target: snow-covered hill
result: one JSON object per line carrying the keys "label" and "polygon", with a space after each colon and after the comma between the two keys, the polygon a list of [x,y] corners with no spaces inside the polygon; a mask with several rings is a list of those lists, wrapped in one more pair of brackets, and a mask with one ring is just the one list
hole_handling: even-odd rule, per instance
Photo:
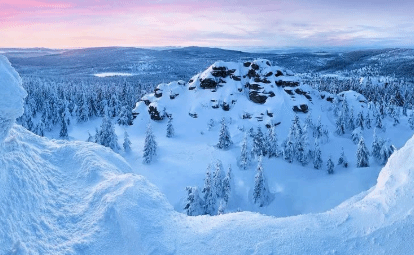
{"label": "snow-covered hill", "polygon": [[[411,254],[414,247],[411,241],[414,231],[413,219],[414,191],[414,138],[410,139],[404,147],[393,154],[379,175],[377,184],[369,190],[351,198],[337,207],[325,213],[279,218],[248,212],[230,213],[218,216],[205,216],[189,217],[174,210],[162,193],[145,178],[130,172],[135,171],[118,155],[106,148],[92,143],[49,140],[39,137],[16,125],[10,126],[21,113],[22,99],[25,95],[20,86],[20,80],[5,58],[0,58],[0,84],[3,90],[0,96],[0,102],[7,99],[14,107],[10,109],[0,103],[0,118],[8,120],[0,128],[4,135],[0,149],[0,254],[298,254]],[[169,158],[174,163],[174,156]],[[178,134],[183,136],[185,130]],[[135,157],[133,153],[128,160]]]}

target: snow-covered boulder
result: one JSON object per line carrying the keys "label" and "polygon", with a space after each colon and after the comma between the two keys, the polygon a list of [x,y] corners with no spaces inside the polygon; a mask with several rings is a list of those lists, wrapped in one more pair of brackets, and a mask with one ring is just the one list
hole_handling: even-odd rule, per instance
{"label": "snow-covered boulder", "polygon": [[7,135],[10,129],[13,125],[16,119],[22,115],[24,110],[23,107],[23,101],[27,94],[22,85],[22,81],[18,73],[14,69],[6,57],[0,55],[0,143],[2,143]]}

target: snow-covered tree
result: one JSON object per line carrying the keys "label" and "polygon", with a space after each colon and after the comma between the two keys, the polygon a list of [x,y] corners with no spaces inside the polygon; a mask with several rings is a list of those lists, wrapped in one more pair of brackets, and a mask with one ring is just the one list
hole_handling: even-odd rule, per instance
{"label": "snow-covered tree", "polygon": [[86,142],[95,142],[95,137],[91,135],[89,131],[88,132],[88,140],[87,138]]}
{"label": "snow-covered tree", "polygon": [[129,152],[131,151],[131,144],[132,144],[129,138],[129,136],[127,132],[125,130],[124,135],[124,140],[123,145],[124,151],[128,153]]}
{"label": "snow-covered tree", "polygon": [[373,141],[371,147],[371,151],[372,155],[376,160],[380,162],[381,161],[381,157],[380,153],[383,143],[382,139],[378,137],[376,133],[376,129],[374,129],[373,137]]}
{"label": "snow-covered tree", "polygon": [[313,161],[314,167],[315,169],[319,169],[321,168],[323,163],[322,159],[321,150],[319,146],[319,142],[318,139],[315,139],[314,157]]}
{"label": "snow-covered tree", "polygon": [[231,196],[232,188],[232,169],[230,164],[227,172],[226,175],[223,180],[223,199],[226,205],[227,205],[229,200]]}
{"label": "snow-covered tree", "polygon": [[355,125],[354,110],[352,105],[351,108],[350,113],[348,121],[345,122],[348,124],[348,128],[349,130],[353,130],[355,129]]}
{"label": "snow-covered tree", "polygon": [[77,117],[77,121],[80,122],[86,122],[89,118],[89,109],[87,101],[85,95],[83,95],[81,101],[81,103],[78,109]]}
{"label": "snow-covered tree", "polygon": [[381,129],[383,129],[382,119],[380,114],[377,113],[375,117],[375,124],[376,128]]}
{"label": "snow-covered tree", "polygon": [[371,118],[370,113],[368,110],[365,118],[365,126],[368,128],[366,129],[371,129]]}
{"label": "snow-covered tree", "polygon": [[272,157],[279,157],[279,151],[278,140],[275,128],[274,127],[269,129],[268,140],[268,154],[269,158]]}
{"label": "snow-covered tree", "polygon": [[327,170],[328,174],[333,174],[334,172],[334,164],[331,158],[331,155],[328,159],[326,165],[327,163]]}
{"label": "snow-covered tree", "polygon": [[110,148],[116,152],[118,152],[120,148],[118,144],[118,138],[116,134],[115,135],[115,130],[113,125],[109,117],[105,116],[102,120],[102,124],[95,137],[97,143]]}
{"label": "snow-covered tree", "polygon": [[220,160],[217,160],[215,164],[215,170],[213,174],[213,190],[215,193],[215,197],[218,198],[222,198],[223,196],[223,181],[224,175],[222,163]]}
{"label": "snow-covered tree", "polygon": [[250,153],[248,149],[248,136],[246,132],[241,146],[241,152],[239,162],[239,166],[242,170],[246,170],[250,163],[251,162]]}
{"label": "snow-covered tree", "polygon": [[168,121],[167,126],[166,137],[170,138],[174,137],[175,133],[174,126],[173,128],[172,121],[172,117],[170,117]]}
{"label": "snow-covered tree", "polygon": [[343,146],[342,149],[340,156],[338,160],[338,165],[341,165],[346,168],[348,167],[348,162],[344,152]]}
{"label": "snow-covered tree", "polygon": [[360,127],[356,128],[355,129],[352,133],[351,135],[352,141],[355,143],[353,144],[358,144],[360,139],[362,136],[362,131]]}
{"label": "snow-covered tree", "polygon": [[266,155],[266,148],[264,140],[264,136],[260,126],[259,127],[258,125],[257,130],[253,139],[253,148],[252,148],[254,155],[258,157]]}
{"label": "snow-covered tree", "polygon": [[254,203],[260,207],[262,207],[267,205],[269,201],[269,191],[264,173],[263,172],[262,159],[260,156],[259,161],[257,168],[257,172],[255,176],[255,183],[253,193],[253,199]]}
{"label": "snow-covered tree", "polygon": [[202,191],[204,200],[204,212],[205,214],[214,215],[216,211],[216,198],[214,193],[213,188],[211,173],[211,165],[209,165],[206,173],[206,177],[204,181],[204,186]]}
{"label": "snow-covered tree", "polygon": [[292,163],[294,158],[294,145],[292,141],[293,139],[293,135],[291,131],[290,131],[287,139],[283,145],[283,155],[284,159],[290,163]]}
{"label": "snow-covered tree", "polygon": [[187,195],[186,203],[184,209],[186,212],[188,216],[195,216],[202,215],[204,212],[204,208],[203,202],[200,197],[199,194],[198,187],[186,187]]}
{"label": "snow-covered tree", "polygon": [[61,120],[61,128],[60,132],[59,137],[63,139],[67,139],[68,137],[68,131],[66,122],[64,116],[63,117]]}
{"label": "snow-covered tree", "polygon": [[222,118],[221,123],[221,127],[219,137],[219,141],[217,145],[217,148],[226,150],[227,149],[231,146],[233,142],[232,142],[229,130],[228,129],[226,122],[224,118]]}
{"label": "snow-covered tree", "polygon": [[362,136],[358,144],[358,147],[356,155],[357,155],[357,167],[368,167],[369,165],[369,152],[365,144],[363,137]]}
{"label": "snow-covered tree", "polygon": [[345,125],[342,112],[340,112],[339,115],[336,120],[336,132],[338,135],[342,135],[345,134]]}
{"label": "snow-covered tree", "polygon": [[133,118],[132,113],[132,111],[130,107],[128,106],[122,106],[120,113],[117,120],[117,123],[120,125],[126,126],[127,125],[132,125]]}
{"label": "snow-covered tree", "polygon": [[144,145],[143,163],[148,164],[150,164],[153,160],[154,156],[156,156],[157,146],[154,135],[152,131],[152,128],[150,124],[148,124],[146,132],[145,144]]}
{"label": "snow-covered tree", "polygon": [[315,127],[314,134],[314,138],[319,139],[323,136],[323,128],[321,122],[321,116],[319,116],[317,122],[316,126]]}
{"label": "snow-covered tree", "polygon": [[414,129],[414,110],[411,110],[411,112],[409,116],[408,122],[411,129]]}
{"label": "snow-covered tree", "polygon": [[208,131],[211,131],[212,129],[215,125],[215,123],[213,119],[210,119],[208,123],[207,122],[207,127]]}
{"label": "snow-covered tree", "polygon": [[383,142],[380,152],[380,160],[381,164],[385,165],[387,162],[389,157],[391,156],[395,149],[394,146],[390,145],[389,142],[390,141],[387,141]]}
{"label": "snow-covered tree", "polygon": [[356,123],[356,127],[362,129],[360,130],[364,130],[364,126],[365,122],[362,111],[360,111],[357,115],[356,121],[355,125]]}

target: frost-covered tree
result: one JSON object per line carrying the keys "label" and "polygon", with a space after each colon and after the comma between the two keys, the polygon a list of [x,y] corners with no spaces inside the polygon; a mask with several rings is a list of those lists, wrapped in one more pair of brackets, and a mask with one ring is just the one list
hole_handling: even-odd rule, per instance
{"label": "frost-covered tree", "polygon": [[382,119],[380,114],[378,112],[375,117],[375,127],[379,129],[383,129]]}
{"label": "frost-covered tree", "polygon": [[346,168],[348,167],[348,162],[344,152],[343,146],[342,149],[340,156],[338,160],[338,165],[341,165]]}
{"label": "frost-covered tree", "polygon": [[355,129],[355,125],[354,110],[352,105],[351,108],[350,113],[348,121],[345,122],[348,124],[348,128],[349,130],[353,130]]}
{"label": "frost-covered tree", "polygon": [[231,139],[230,133],[227,126],[226,122],[224,118],[222,118],[221,123],[221,127],[219,137],[219,141],[217,145],[217,148],[225,150],[229,148],[232,144],[233,143]]}
{"label": "frost-covered tree", "polygon": [[124,140],[123,145],[124,151],[128,153],[129,152],[131,151],[131,144],[132,144],[129,138],[129,136],[127,132],[125,130],[124,135]]}
{"label": "frost-covered tree", "polygon": [[242,170],[246,170],[248,166],[249,166],[251,161],[250,154],[248,147],[248,136],[246,132],[241,146],[241,150],[239,162],[239,166]]}
{"label": "frost-covered tree", "polygon": [[67,139],[68,137],[68,131],[66,122],[64,116],[62,116],[63,118],[61,120],[61,128],[60,132],[59,137],[63,139]]}
{"label": "frost-covered tree", "polygon": [[184,209],[186,212],[188,216],[196,216],[204,214],[204,207],[203,202],[200,197],[199,194],[198,187],[186,187],[187,195],[186,203]]}
{"label": "frost-covered tree", "polygon": [[400,122],[400,110],[396,105],[393,109],[391,116],[393,119],[393,126],[397,126]]}
{"label": "frost-covered tree", "polygon": [[288,137],[283,146],[283,156],[286,161],[290,163],[292,163],[294,158],[295,153],[294,148],[293,137],[292,130],[290,130]]}
{"label": "frost-covered tree", "polygon": [[97,143],[110,148],[116,152],[118,152],[120,148],[118,144],[118,138],[116,134],[115,133],[115,129],[109,117],[105,116],[102,120],[101,126],[97,133],[95,137]]}
{"label": "frost-covered tree", "polygon": [[319,169],[321,168],[323,163],[322,159],[322,155],[321,150],[319,146],[319,143],[318,139],[315,139],[314,154],[313,164],[315,169]]}
{"label": "frost-covered tree", "polygon": [[259,127],[258,125],[257,130],[253,139],[253,148],[252,148],[254,155],[258,157],[267,155],[266,154],[266,148],[264,140],[264,136],[260,126]]}
{"label": "frost-covered tree", "polygon": [[345,134],[345,125],[342,112],[340,112],[340,113],[336,120],[336,132],[338,135],[342,135]]}
{"label": "frost-covered tree", "polygon": [[91,135],[89,131],[88,132],[88,140],[87,138],[86,142],[96,142],[95,139],[95,137]]}
{"label": "frost-covered tree", "polygon": [[215,123],[213,119],[210,119],[208,123],[207,122],[207,127],[208,131],[211,131],[212,129],[215,125]]}
{"label": "frost-covered tree", "polygon": [[351,135],[352,141],[355,143],[353,144],[358,144],[360,139],[362,136],[362,131],[360,127],[356,128],[355,129],[352,133]]}
{"label": "frost-covered tree", "polygon": [[319,139],[323,136],[323,128],[321,122],[321,116],[319,116],[317,122],[316,126],[315,127],[314,134],[314,138]]}
{"label": "frost-covered tree", "polygon": [[270,198],[269,195],[269,191],[264,173],[263,172],[262,159],[260,156],[257,168],[257,172],[255,176],[255,181],[253,193],[253,199],[254,203],[260,207],[266,206],[268,203]]}
{"label": "frost-covered tree", "polygon": [[223,180],[223,199],[226,205],[227,205],[229,200],[231,196],[232,188],[232,169],[230,164],[227,172],[226,175]]}
{"label": "frost-covered tree", "polygon": [[84,122],[88,121],[89,117],[89,109],[87,101],[85,97],[85,95],[83,95],[81,101],[81,102],[78,109],[77,117],[77,121],[80,122]]}
{"label": "frost-covered tree", "polygon": [[408,122],[411,129],[414,129],[414,110],[411,110],[411,112],[409,116]]}
{"label": "frost-covered tree", "polygon": [[362,136],[358,144],[358,147],[356,155],[357,155],[357,167],[369,167],[369,152],[365,144],[363,137]]}
{"label": "frost-covered tree", "polygon": [[167,126],[166,137],[170,138],[174,137],[175,133],[174,126],[173,128],[172,121],[172,117],[170,117],[168,121]]}
{"label": "frost-covered tree", "polygon": [[328,159],[326,165],[327,163],[327,170],[328,174],[333,174],[334,172],[334,164],[331,158],[331,155]]}
{"label": "frost-covered tree", "polygon": [[268,140],[268,154],[269,158],[272,157],[279,157],[279,151],[278,140],[275,128],[274,127],[269,129]]}
{"label": "frost-covered tree", "polygon": [[146,132],[145,144],[144,145],[143,163],[148,164],[150,164],[153,160],[157,153],[157,144],[155,140],[154,134],[153,134],[151,125],[149,124],[148,124]]}
{"label": "frost-covered tree", "polygon": [[213,174],[213,190],[215,193],[215,197],[218,198],[222,198],[223,196],[223,181],[224,175],[222,163],[220,160],[216,160],[215,166],[215,170]]}
{"label": "frost-covered tree", "polygon": [[346,98],[344,98],[344,100],[342,102],[342,111],[343,119],[345,123],[346,127],[347,128],[349,129],[348,123],[349,117],[349,106]]}
{"label": "frost-covered tree", "polygon": [[376,129],[374,129],[373,137],[373,141],[371,147],[371,152],[373,157],[379,162],[381,161],[381,157],[380,153],[383,143],[382,139],[378,137],[376,133]]}
{"label": "frost-covered tree", "polygon": [[130,107],[128,106],[122,106],[120,113],[117,120],[117,123],[120,125],[126,126],[127,125],[132,125],[133,118],[132,113],[132,111]]}
{"label": "frost-covered tree", "polygon": [[394,146],[390,145],[389,142],[390,141],[387,141],[383,142],[380,152],[380,160],[381,164],[385,165],[387,162],[389,157],[391,156],[395,149]]}
{"label": "frost-covered tree", "polygon": [[362,129],[360,130],[364,130],[364,125],[365,123],[362,111],[360,111],[357,115],[356,121],[355,125],[356,123],[356,127]]}
{"label": "frost-covered tree", "polygon": [[211,165],[209,165],[207,170],[206,175],[204,182],[204,186],[202,191],[204,200],[204,214],[214,215],[216,211],[216,198],[214,193],[213,188],[211,173]]}
{"label": "frost-covered tree", "polygon": [[366,129],[371,129],[371,118],[370,113],[368,110],[365,118],[365,126],[368,128]]}

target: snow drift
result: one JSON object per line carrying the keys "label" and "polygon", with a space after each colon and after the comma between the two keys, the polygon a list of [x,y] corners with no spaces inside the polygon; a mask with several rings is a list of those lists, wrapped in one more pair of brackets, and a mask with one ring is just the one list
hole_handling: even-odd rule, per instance
{"label": "snow drift", "polygon": [[[21,101],[25,94],[21,88],[19,78],[4,58],[0,58],[0,74],[2,88],[8,88],[1,92],[0,109],[2,118],[9,120],[0,130],[5,137],[3,146],[0,151],[0,254],[221,254],[410,254],[414,247],[412,241],[414,230],[413,218],[414,206],[414,137],[404,147],[393,154],[379,176],[377,185],[370,190],[352,198],[327,213],[303,215],[285,218],[276,218],[248,212],[232,213],[214,217],[206,216],[188,217],[175,211],[158,189],[142,177],[130,173],[131,169],[122,158],[108,149],[91,143],[58,141],[41,138],[12,123],[21,112]],[[3,100],[9,100],[9,104],[3,104]],[[18,95],[9,99],[8,95]]]}

